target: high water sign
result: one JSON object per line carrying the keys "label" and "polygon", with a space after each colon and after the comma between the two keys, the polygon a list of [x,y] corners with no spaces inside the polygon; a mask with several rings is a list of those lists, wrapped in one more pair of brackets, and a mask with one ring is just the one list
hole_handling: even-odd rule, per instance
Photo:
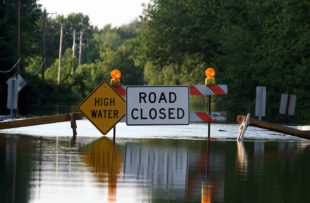
{"label": "high water sign", "polygon": [[102,83],[85,98],[82,102],[78,107],[78,108],[93,124],[100,131],[104,134],[106,134],[124,117],[125,113],[125,102],[123,98],[105,81]]}
{"label": "high water sign", "polygon": [[189,102],[189,86],[128,86],[126,90],[126,121],[127,125],[185,125],[189,124],[190,119]]}

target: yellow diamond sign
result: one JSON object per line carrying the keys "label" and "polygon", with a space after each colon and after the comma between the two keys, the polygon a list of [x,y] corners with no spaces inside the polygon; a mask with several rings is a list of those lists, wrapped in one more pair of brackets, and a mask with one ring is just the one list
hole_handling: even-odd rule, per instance
{"label": "yellow diamond sign", "polygon": [[125,108],[125,101],[105,80],[94,90],[86,97],[78,107],[78,108],[93,124],[100,131],[105,135],[124,117],[126,111]]}

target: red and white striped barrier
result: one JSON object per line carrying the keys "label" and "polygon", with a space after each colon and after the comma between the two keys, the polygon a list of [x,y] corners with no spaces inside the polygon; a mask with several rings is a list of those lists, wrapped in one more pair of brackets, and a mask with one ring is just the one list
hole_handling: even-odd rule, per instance
{"label": "red and white striped barrier", "polygon": [[[228,91],[227,85],[207,85],[209,86],[201,85],[190,85],[190,95],[227,95]],[[227,118],[226,112],[212,112],[210,116],[207,112],[191,112],[190,115],[190,122],[224,122],[228,119]],[[126,90],[127,86],[121,86],[117,87],[112,87],[122,96],[126,96]],[[125,117],[119,122],[126,122],[126,117]]]}
{"label": "red and white striped barrier", "polygon": [[[190,112],[190,122],[225,122],[227,119],[226,112],[213,112],[212,111],[211,116],[206,112]],[[121,122],[126,122],[126,116],[120,121]]]}
{"label": "red and white striped barrier", "polygon": [[211,116],[206,112],[191,112],[190,115],[190,122],[212,122],[216,121],[217,122],[225,122],[227,119],[226,112],[213,112],[212,111]]}
{"label": "red and white striped barrier", "polygon": [[[201,85],[190,85],[190,95],[227,95],[228,91],[227,85],[207,85],[209,86]],[[128,86],[120,86],[118,87],[113,87],[121,96],[125,96],[126,94],[126,87]]]}
{"label": "red and white striped barrier", "polygon": [[190,94],[193,95],[227,95],[228,91],[227,85],[207,85],[209,86],[201,85],[190,85]]}

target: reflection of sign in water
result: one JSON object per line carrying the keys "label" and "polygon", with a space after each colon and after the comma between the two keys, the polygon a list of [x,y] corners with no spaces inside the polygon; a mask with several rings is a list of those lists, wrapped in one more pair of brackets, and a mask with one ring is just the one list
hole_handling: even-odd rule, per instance
{"label": "reflection of sign in water", "polygon": [[104,134],[106,134],[124,117],[125,113],[125,102],[123,98],[105,81],[104,81],[92,92],[88,96],[78,107],[78,108],[95,126],[99,130]]}
{"label": "reflection of sign in water", "polygon": [[105,137],[103,137],[99,139],[90,144],[87,148],[84,153],[86,162],[89,166],[93,167],[94,172],[99,172],[109,174],[114,173],[116,174],[120,172],[122,168],[123,160],[122,154],[118,148],[114,145],[112,141]]}
{"label": "reflection of sign in water", "polygon": [[[124,184],[131,183],[135,180],[139,180],[140,184],[145,181],[152,186],[152,191],[156,191],[156,196],[162,198],[166,198],[168,193],[170,199],[184,199],[182,198],[196,199],[201,196],[200,189],[202,182],[206,180],[206,172],[208,166],[211,172],[216,169],[218,171],[224,171],[225,167],[225,158],[223,154],[214,153],[208,158],[211,162],[206,163],[207,156],[206,151],[201,151],[201,155],[198,150],[190,150],[186,147],[182,147],[181,145],[152,145],[130,144],[126,144],[124,162]],[[224,188],[223,179],[213,181],[212,179],[210,183],[213,188],[212,193],[215,199],[220,200],[224,198]],[[190,196],[188,190],[192,190]],[[221,184],[215,182],[217,181]]]}
{"label": "reflection of sign in water", "polygon": [[185,124],[189,124],[189,86],[131,86],[126,88],[126,119],[127,125],[154,125]]}
{"label": "reflection of sign in water", "polygon": [[[117,180],[117,175],[122,171],[123,165],[123,158],[120,150],[116,148],[112,141],[105,137],[102,137],[94,142],[89,146],[87,148],[84,153],[85,159],[84,159],[88,166],[92,167],[93,171],[97,176],[99,181],[108,182],[108,188],[109,200],[115,201],[116,190]],[[108,178],[108,180],[105,179]]]}
{"label": "reflection of sign in water", "polygon": [[175,147],[150,146],[151,145],[144,146],[132,144],[128,144],[126,147],[124,169],[125,174],[130,174],[135,175],[141,180],[145,180],[152,181],[153,188],[178,189],[178,195],[183,197],[185,196],[187,175],[188,165],[188,152],[186,148],[179,147]]}

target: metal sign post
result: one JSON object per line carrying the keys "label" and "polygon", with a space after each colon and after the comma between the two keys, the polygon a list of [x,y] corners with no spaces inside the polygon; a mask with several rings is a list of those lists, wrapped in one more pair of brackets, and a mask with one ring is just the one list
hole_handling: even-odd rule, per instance
{"label": "metal sign post", "polygon": [[[209,95],[208,98],[208,112],[210,116],[211,114],[211,95]],[[209,120],[208,125],[208,139],[210,139],[210,133],[211,129],[210,131],[211,124]]]}
{"label": "metal sign post", "polygon": [[10,109],[10,116],[13,117],[14,109],[18,108],[17,107],[18,93],[18,89],[17,80],[14,78],[10,78],[7,82],[8,87],[7,102],[7,108]]}
{"label": "metal sign post", "polygon": [[280,108],[279,111],[280,114],[284,114],[284,123],[287,123],[288,121],[288,115],[294,115],[295,111],[296,99],[296,95],[285,94],[281,94]]}
{"label": "metal sign post", "polygon": [[113,143],[115,144],[116,130],[116,126],[114,126],[113,129]]}

